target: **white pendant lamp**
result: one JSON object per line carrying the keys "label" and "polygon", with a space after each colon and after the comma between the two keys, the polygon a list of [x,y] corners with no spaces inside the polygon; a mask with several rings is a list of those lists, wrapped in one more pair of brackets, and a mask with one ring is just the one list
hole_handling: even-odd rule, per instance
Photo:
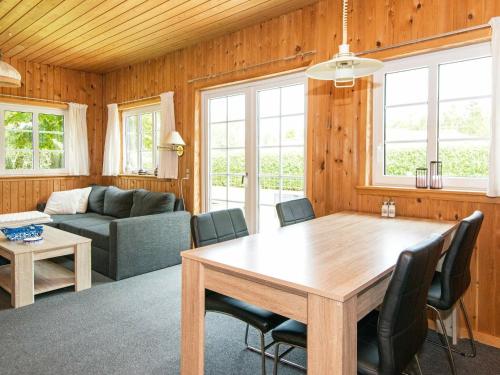
{"label": "white pendant lamp", "polygon": [[0,87],[8,87],[13,88],[21,86],[21,76],[19,72],[15,68],[9,64],[1,60],[2,55],[0,50]]}
{"label": "white pendant lamp", "polygon": [[343,34],[342,45],[339,46],[339,52],[330,60],[312,66],[306,70],[306,75],[311,78],[319,80],[334,80],[335,87],[344,88],[354,87],[356,77],[357,78],[368,76],[372,74],[384,66],[381,61],[373,59],[356,57],[349,49],[349,44],[347,44],[347,20],[348,0],[343,0]]}

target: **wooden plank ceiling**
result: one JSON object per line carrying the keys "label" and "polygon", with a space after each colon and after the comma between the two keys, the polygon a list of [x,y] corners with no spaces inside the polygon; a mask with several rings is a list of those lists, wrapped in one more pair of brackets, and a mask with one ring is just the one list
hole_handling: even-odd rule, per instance
{"label": "wooden plank ceiling", "polygon": [[93,72],[106,72],[128,64],[149,59],[186,46],[254,24],[314,2],[316,0],[0,0],[0,46],[5,57],[14,59],[25,60]]}

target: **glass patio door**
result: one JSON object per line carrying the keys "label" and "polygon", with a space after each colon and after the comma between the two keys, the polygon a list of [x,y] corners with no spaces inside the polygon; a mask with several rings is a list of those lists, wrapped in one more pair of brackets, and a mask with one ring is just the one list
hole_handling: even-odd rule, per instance
{"label": "glass patio door", "polygon": [[243,209],[250,233],[267,230],[279,226],[275,205],[280,202],[305,196],[305,153],[306,117],[305,113],[306,79],[303,74],[277,78],[203,92],[204,172],[203,210],[210,211],[237,207]]}

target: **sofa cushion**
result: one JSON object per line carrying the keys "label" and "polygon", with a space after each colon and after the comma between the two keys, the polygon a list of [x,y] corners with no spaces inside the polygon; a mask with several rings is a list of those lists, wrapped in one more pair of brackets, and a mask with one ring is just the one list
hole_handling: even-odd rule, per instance
{"label": "sofa cushion", "polygon": [[89,196],[88,201],[87,211],[96,212],[94,213],[103,214],[104,212],[104,202],[105,194],[108,188],[105,186],[93,185]]}
{"label": "sofa cushion", "polygon": [[67,214],[55,215],[51,215],[52,223],[49,223],[45,225],[50,225],[58,228],[61,223],[65,223],[71,221],[79,220],[85,218],[91,218],[102,217],[102,215],[96,214],[98,213],[88,212],[89,213],[79,214]]}
{"label": "sofa cushion", "polygon": [[113,216],[119,218],[124,218],[129,217],[133,202],[133,198],[134,190],[123,190],[113,186],[110,186],[106,191],[104,199],[104,214],[106,215]]}
{"label": "sofa cushion", "polygon": [[130,217],[138,216],[142,216],[154,214],[158,214],[168,212],[174,212],[175,195],[171,193],[151,192],[143,189],[140,189],[133,192],[133,204],[130,213]]}
{"label": "sofa cushion", "polygon": [[82,218],[78,220],[74,220],[63,222],[59,224],[59,229],[76,234],[81,235],[81,230],[91,228],[96,226],[105,225],[107,226],[116,218],[105,216],[100,215],[99,217],[94,217]]}
{"label": "sofa cushion", "polygon": [[109,250],[109,234],[110,228],[109,224],[102,224],[86,228],[81,229],[79,235],[88,238],[92,240],[92,247],[98,247],[105,250]]}

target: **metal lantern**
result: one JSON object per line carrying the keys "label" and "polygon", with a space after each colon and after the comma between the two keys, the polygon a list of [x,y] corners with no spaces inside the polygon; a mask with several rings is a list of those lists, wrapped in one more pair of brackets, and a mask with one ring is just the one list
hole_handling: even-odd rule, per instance
{"label": "metal lantern", "polygon": [[431,161],[430,164],[430,169],[429,174],[430,172],[429,184],[431,189],[442,189],[443,187],[442,170],[442,162],[440,161]]}
{"label": "metal lantern", "polygon": [[428,187],[428,169],[426,168],[417,168],[416,171],[416,188],[420,188],[424,189]]}

